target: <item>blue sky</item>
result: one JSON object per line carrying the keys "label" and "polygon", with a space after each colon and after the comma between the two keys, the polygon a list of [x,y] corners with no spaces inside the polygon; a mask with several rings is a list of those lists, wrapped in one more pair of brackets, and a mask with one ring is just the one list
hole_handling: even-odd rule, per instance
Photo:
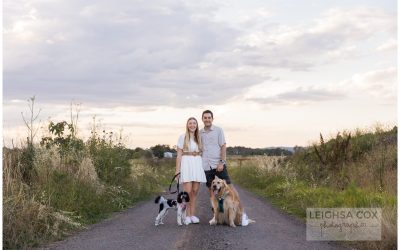
{"label": "blue sky", "polygon": [[22,140],[26,134],[20,113],[27,111],[26,100],[36,94],[38,108],[42,109],[39,125],[43,134],[48,120],[59,121],[69,118],[69,102],[81,103],[80,135],[87,138],[92,119],[96,116],[102,129],[118,131],[122,129],[128,146],[148,147],[159,143],[173,145],[184,130],[187,117],[194,116],[199,119],[204,108],[215,111],[215,124],[224,128],[229,146],[240,145],[253,147],[306,145],[318,137],[320,132],[328,135],[344,129],[367,128],[379,123],[391,126],[396,123],[397,77],[397,1],[150,1],[94,1],[60,0],[56,1],[36,0],[6,0],[3,4],[4,17],[3,26],[4,59],[3,72],[3,117],[5,142]]}

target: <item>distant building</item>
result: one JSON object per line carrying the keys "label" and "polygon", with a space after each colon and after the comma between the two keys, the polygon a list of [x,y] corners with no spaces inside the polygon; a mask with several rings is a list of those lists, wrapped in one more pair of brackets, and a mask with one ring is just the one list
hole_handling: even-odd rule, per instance
{"label": "distant building", "polygon": [[164,158],[173,158],[173,153],[171,152],[164,152]]}

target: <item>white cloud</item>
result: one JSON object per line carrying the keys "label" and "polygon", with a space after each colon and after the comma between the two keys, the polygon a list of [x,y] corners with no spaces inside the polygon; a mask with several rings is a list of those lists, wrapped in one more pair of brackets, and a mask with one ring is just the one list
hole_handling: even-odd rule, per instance
{"label": "white cloud", "polygon": [[388,13],[382,10],[375,8],[360,7],[346,10],[346,9],[335,8],[330,10],[323,14],[323,18],[316,20],[316,26],[309,30],[311,34],[334,34],[337,40],[341,40],[350,41],[354,40],[365,39],[378,32],[385,32],[391,34],[395,34],[396,26],[396,15]]}
{"label": "white cloud", "polygon": [[250,10],[240,10],[237,17],[240,25],[250,27],[257,26],[266,22],[267,22],[271,21],[269,19],[275,15],[270,9],[264,7]]}
{"label": "white cloud", "polygon": [[[35,20],[27,20],[31,31],[36,38],[28,44],[23,43],[16,33],[11,31],[5,33],[5,98],[19,98],[23,95],[37,95],[47,101],[67,101],[73,98],[87,102],[101,102],[114,105],[124,103],[141,106],[148,105],[198,105],[199,103],[218,102],[241,93],[242,89],[253,84],[257,84],[260,78],[235,68],[219,66],[205,70],[198,67],[208,53],[230,47],[236,31],[222,24],[199,18],[199,11],[203,16],[212,14],[209,7],[201,8],[197,5],[188,6],[181,2],[173,1],[147,4],[130,2],[123,5],[105,2],[88,3],[84,5],[77,1],[69,1],[58,3],[48,2],[44,3],[32,1],[20,14],[21,18],[31,8],[38,6]],[[6,29],[21,21],[17,18],[5,22]],[[233,87],[226,90],[227,83]]]}
{"label": "white cloud", "polygon": [[117,5],[106,1],[88,1],[83,4],[79,1],[35,1],[5,2],[5,31],[4,35],[5,55],[4,59],[5,99],[25,98],[34,94],[46,101],[69,103],[72,98],[89,103],[100,103],[108,105],[119,105],[125,103],[137,106],[160,105],[184,106],[206,104],[218,104],[239,95],[251,87],[271,78],[268,70],[276,68],[288,70],[311,70],[322,63],[332,63],[336,60],[353,59],[360,55],[357,44],[372,36],[377,31],[390,32],[394,17],[380,10],[360,8],[348,10],[338,9],[330,10],[310,24],[306,22],[290,26],[283,24],[269,23],[268,18],[274,14],[266,8],[250,11],[249,20],[263,25],[255,31],[230,28],[229,23],[212,21],[219,6],[209,2],[202,4],[186,4],[182,2],[164,1],[154,3],[124,1]]}
{"label": "white cloud", "polygon": [[396,68],[390,66],[390,68],[374,70],[355,74],[348,79],[337,82],[329,82],[322,84],[312,84],[300,82],[275,82],[268,81],[262,84],[253,87],[244,95],[246,100],[261,104],[270,106],[285,105],[307,105],[319,102],[331,101],[356,100],[362,100],[366,102],[371,102],[371,97],[378,101],[378,103],[392,105],[395,103],[397,96],[396,94],[397,72]]}
{"label": "white cloud", "polygon": [[251,97],[247,98],[248,101],[252,101],[260,104],[272,106],[270,105],[307,105],[312,104],[318,102],[330,101],[334,100],[335,101],[339,100],[344,99],[346,95],[339,91],[324,89],[310,86],[308,87],[299,87],[279,93],[272,95],[255,97]]}
{"label": "white cloud", "polygon": [[340,88],[345,88],[352,91],[356,92],[360,95],[366,95],[385,101],[389,102],[390,104],[394,104],[397,96],[396,94],[397,72],[396,68],[392,67],[389,68],[370,71],[363,73],[356,74],[350,79],[344,81],[340,83]]}
{"label": "white cloud", "polygon": [[388,40],[384,43],[377,47],[377,51],[382,51],[386,52],[387,51],[391,51],[389,52],[396,50],[397,48],[397,40],[395,39],[390,39]]}
{"label": "white cloud", "polygon": [[396,35],[396,16],[375,8],[354,8],[352,9],[332,9],[322,14],[322,16],[310,23],[300,23],[294,26],[282,25],[275,25],[265,26],[264,30],[260,30],[244,35],[237,39],[237,46],[241,52],[237,60],[230,60],[251,65],[263,65],[267,67],[274,67],[287,68],[295,70],[307,70],[323,64],[329,64],[346,59],[355,59],[367,53],[361,50],[361,44],[378,34],[382,34],[391,37]]}
{"label": "white cloud", "polygon": [[[80,1],[76,0],[5,0],[4,5],[4,114],[6,131],[16,132],[21,120],[20,112],[26,109],[25,99],[35,94],[43,109],[42,120],[50,116],[55,120],[68,119],[68,105],[71,100],[84,103],[81,117],[84,124],[88,123],[95,114],[115,129],[120,125],[131,131],[133,138],[148,146],[159,143],[158,139],[167,135],[170,141],[176,142],[175,134],[188,117],[205,108],[210,108],[221,114],[228,114],[227,130],[236,131],[240,128],[255,128],[244,131],[236,140],[250,144],[258,139],[258,145],[264,145],[260,133],[270,138],[275,132],[264,133],[261,129],[274,120],[274,126],[281,128],[283,117],[289,125],[302,118],[303,113],[322,115],[328,108],[332,113],[344,109],[350,120],[355,110],[363,115],[362,123],[378,117],[369,112],[360,112],[365,105],[378,112],[381,120],[392,119],[392,107],[379,108],[384,99],[393,105],[395,98],[395,53],[390,53],[397,48],[396,31],[396,14],[379,2],[362,4],[367,8],[341,2],[323,2],[297,10],[301,17],[288,17],[293,9],[287,3],[239,2],[157,0],[153,1],[123,0],[117,3],[103,0]],[[166,129],[155,132],[158,123]],[[306,128],[297,136],[304,139]],[[315,119],[320,127],[327,124]],[[296,113],[290,112],[296,104]],[[384,69],[371,71],[372,67]],[[268,123],[261,116],[268,116]],[[354,104],[354,110],[347,109]],[[238,123],[238,117],[245,117]],[[274,109],[264,108],[273,105]]]}

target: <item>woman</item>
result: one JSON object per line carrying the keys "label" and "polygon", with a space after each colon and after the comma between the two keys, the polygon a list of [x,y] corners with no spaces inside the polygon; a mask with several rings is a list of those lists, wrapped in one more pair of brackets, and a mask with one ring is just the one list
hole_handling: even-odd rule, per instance
{"label": "woman", "polygon": [[180,171],[179,180],[183,185],[184,191],[188,192],[190,200],[186,212],[186,219],[185,224],[195,223],[199,223],[199,218],[195,216],[195,212],[197,196],[201,182],[206,183],[206,177],[202,165],[202,160],[201,155],[202,147],[201,138],[199,132],[197,120],[191,116],[187,121],[186,126],[186,133],[180,136],[178,141],[177,148],[176,173],[177,175]]}

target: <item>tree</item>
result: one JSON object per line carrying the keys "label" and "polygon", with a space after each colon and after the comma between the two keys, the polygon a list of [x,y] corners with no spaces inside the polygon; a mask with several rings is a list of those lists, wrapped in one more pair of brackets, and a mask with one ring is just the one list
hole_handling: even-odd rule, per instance
{"label": "tree", "polygon": [[151,147],[150,149],[155,157],[159,158],[160,159],[164,157],[164,152],[171,152],[175,151],[168,146],[170,145],[162,145],[158,144],[158,145]]}

